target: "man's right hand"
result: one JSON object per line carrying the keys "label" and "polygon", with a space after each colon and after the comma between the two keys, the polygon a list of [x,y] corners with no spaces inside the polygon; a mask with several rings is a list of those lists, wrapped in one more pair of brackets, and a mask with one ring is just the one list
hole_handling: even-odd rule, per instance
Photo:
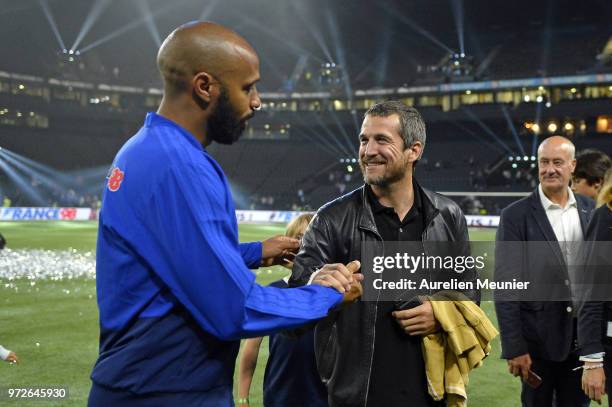
{"label": "man's right hand", "polygon": [[358,272],[360,268],[360,262],[356,260],[344,265],[339,263],[333,264],[328,264],[322,267],[318,272],[311,283],[334,288],[339,292],[343,294],[345,298],[343,302],[352,302],[361,296],[363,290],[360,283],[363,279],[363,275]]}
{"label": "man's right hand", "polygon": [[[582,389],[585,393],[590,399],[595,401],[599,404],[601,404],[601,400],[603,396],[606,393],[605,388],[605,383],[606,379],[603,367],[602,368],[588,369],[583,370],[582,383]],[[585,366],[593,365],[593,362],[586,362]]]}
{"label": "man's right hand", "polygon": [[529,354],[527,353],[508,360],[507,362],[508,364],[509,372],[516,377],[516,376],[520,376],[524,380],[528,380],[528,372],[532,365],[532,361]]}

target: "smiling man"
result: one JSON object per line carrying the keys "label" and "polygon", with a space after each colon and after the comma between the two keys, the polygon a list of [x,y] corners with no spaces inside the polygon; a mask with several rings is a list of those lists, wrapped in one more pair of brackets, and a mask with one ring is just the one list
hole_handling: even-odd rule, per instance
{"label": "smiling man", "polygon": [[[157,113],[149,113],[142,128],[119,151],[109,172],[100,215],[97,246],[96,282],[100,319],[100,340],[99,355],[91,376],[93,383],[89,398],[89,406],[232,406],[232,384],[235,361],[241,337],[260,336],[322,318],[343,299],[342,290],[345,302],[356,299],[359,275],[351,274],[360,267],[358,263],[324,268],[331,277],[307,287],[292,289],[259,286],[249,268],[277,264],[300,245],[296,239],[277,237],[261,242],[239,244],[233,199],[223,171],[205,149],[211,142],[231,144],[238,140],[248,120],[262,105],[255,85],[259,78],[259,60],[253,48],[239,35],[221,25],[199,22],[180,26],[167,37],[159,50],[158,64],[164,83],[164,96]],[[338,277],[345,285],[337,285]]]}
{"label": "smiling man", "polygon": [[[450,199],[421,187],[414,178],[414,167],[422,155],[426,142],[425,123],[417,110],[398,101],[386,101],[372,106],[365,114],[359,137],[359,161],[365,185],[321,207],[305,233],[301,250],[295,260],[291,285],[302,285],[314,278],[323,278],[328,271],[317,269],[324,263],[346,263],[345,259],[361,259],[362,243],[377,244],[388,241],[423,242],[457,242],[457,246],[465,249],[460,255],[469,254],[466,221],[460,208]],[[429,395],[420,338],[439,329],[429,302],[408,310],[396,310],[394,301],[359,301],[350,307],[334,313],[317,324],[315,332],[315,352],[320,376],[327,386],[330,406],[409,406],[419,407],[444,405],[444,402],[435,402]],[[365,280],[370,285],[375,277],[371,270],[363,270]],[[466,272],[456,278],[467,281],[476,279],[474,273]],[[465,293],[477,300],[477,291]]]}
{"label": "smiling man", "polygon": [[[500,301],[496,302],[502,345],[502,357],[507,359],[509,372],[524,379],[521,398],[524,407],[550,407],[555,397],[557,407],[576,407],[588,405],[589,401],[581,390],[581,373],[572,369],[579,365],[576,344],[576,319],[567,264],[575,264],[577,253],[570,249],[577,247],[575,242],[582,242],[594,203],[588,198],[573,194],[569,186],[572,174],[576,165],[574,144],[569,140],[559,136],[553,136],[543,141],[538,148],[538,168],[540,184],[532,194],[512,204],[502,211],[496,241],[550,242],[546,246],[540,245],[517,256],[506,251],[503,244],[499,244],[496,253],[496,276],[520,275],[524,282],[544,275],[552,293],[554,287],[565,287],[562,297],[555,300],[524,302]],[[534,389],[526,384],[530,369],[542,378],[542,384]]]}

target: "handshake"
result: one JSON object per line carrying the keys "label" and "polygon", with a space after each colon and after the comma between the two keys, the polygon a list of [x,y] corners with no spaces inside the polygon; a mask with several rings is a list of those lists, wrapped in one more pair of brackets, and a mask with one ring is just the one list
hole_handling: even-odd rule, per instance
{"label": "handshake", "polygon": [[[338,263],[334,264],[327,264],[316,272],[310,283],[334,288],[344,295],[343,304],[351,303],[357,300],[363,293],[363,289],[360,282],[363,280],[363,275],[358,273],[361,265],[359,261],[355,260],[346,265]],[[276,236],[262,241],[262,256],[261,267],[268,267],[274,265],[280,265],[290,269],[293,268],[293,260],[300,246],[300,241],[296,239],[285,236]]]}
{"label": "handshake", "polygon": [[363,293],[363,289],[361,283],[364,274],[358,273],[361,265],[357,259],[345,265],[340,263],[332,264],[327,264],[317,271],[312,279],[311,284],[317,284],[322,286],[334,288],[344,296],[342,304],[347,304],[356,301]]}

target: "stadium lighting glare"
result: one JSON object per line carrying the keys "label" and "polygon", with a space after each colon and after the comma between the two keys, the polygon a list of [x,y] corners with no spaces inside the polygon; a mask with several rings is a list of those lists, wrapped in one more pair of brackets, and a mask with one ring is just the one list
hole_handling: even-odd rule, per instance
{"label": "stadium lighting glare", "polygon": [[443,43],[431,33],[416,23],[416,22],[405,15],[399,10],[391,6],[386,2],[381,2],[380,5],[389,15],[398,19],[402,23],[407,25],[417,32],[422,35],[436,45],[443,49],[449,53],[453,53],[452,49]]}
{"label": "stadium lighting glare", "polygon": [[517,156],[516,159],[516,161],[521,161],[522,157],[521,156]]}
{"label": "stadium lighting glare", "polygon": [[67,48],[60,34],[56,24],[55,20],[51,11],[47,0],[38,0],[39,3],[48,22],[57,41],[61,49],[65,49]]}
{"label": "stadium lighting glare", "polygon": [[524,101],[527,102],[531,101],[530,100],[530,96],[529,95],[525,95],[524,97]]}
{"label": "stadium lighting glare", "polygon": [[75,51],[81,42],[104,11],[111,2],[111,0],[99,0],[94,2],[93,3],[91,9],[90,9],[76,38],[75,41],[71,47]]}
{"label": "stadium lighting glare", "polygon": [[347,166],[347,171],[350,173],[354,172],[353,171],[353,167],[350,165]]}
{"label": "stadium lighting glare", "polygon": [[503,140],[500,139],[490,127],[489,127],[481,120],[469,109],[464,107],[463,110],[467,115],[471,119],[479,125],[490,137],[496,141],[498,145],[505,149],[507,153],[512,154],[514,153]]}
{"label": "stadium lighting glare", "polygon": [[471,90],[466,90],[465,94],[466,93],[468,95],[470,95],[472,93]]}
{"label": "stadium lighting glare", "polygon": [[513,165],[512,163],[512,168],[516,169],[518,167],[516,163],[514,163]]}
{"label": "stadium lighting glare", "polygon": [[558,128],[557,124],[554,122],[550,122],[547,127],[547,128],[550,133],[554,133]]}
{"label": "stadium lighting glare", "polygon": [[518,147],[519,147],[520,153],[525,154],[526,154],[525,150],[519,137],[517,131],[508,111],[506,107],[502,105],[501,108],[503,114],[507,122],[508,126],[510,129],[514,139]]}
{"label": "stadium lighting glare", "polygon": [[340,160],[340,163],[344,163],[344,159],[342,157]]}
{"label": "stadium lighting glare", "polygon": [[21,84],[18,86],[19,90],[24,90],[25,88],[26,87],[22,84]]}
{"label": "stadium lighting glare", "polygon": [[146,25],[147,29],[151,35],[151,36],[157,47],[160,47],[162,42],[160,34],[155,23],[154,17],[152,13],[151,9],[147,0],[138,0],[136,3],[141,13],[146,19]]}
{"label": "stadium lighting glare", "polygon": [[[147,16],[143,16],[135,20],[96,40],[84,47],[80,49],[81,53],[86,52],[111,40],[148,22],[149,18]],[[158,15],[163,14],[175,9],[178,4],[185,2],[185,0],[180,0],[173,2],[168,2],[165,6],[158,9],[150,15],[153,18]]]}
{"label": "stadium lighting glare", "polygon": [[546,102],[545,106],[548,108],[552,107],[551,106],[551,102],[549,101],[547,102]]}
{"label": "stadium lighting glare", "polygon": [[576,93],[577,91],[577,89],[575,88],[571,88],[570,91],[572,93]]}
{"label": "stadium lighting glare", "polygon": [[531,165],[531,168],[535,168],[536,166],[535,162],[534,164],[533,162]]}
{"label": "stadium lighting glare", "polygon": [[523,156],[523,160],[526,161],[530,160],[529,159],[529,157],[527,156]]}
{"label": "stadium lighting glare", "polygon": [[542,103],[543,99],[544,98],[540,95],[538,95],[536,99],[536,100],[538,103]]}
{"label": "stadium lighting glare", "polygon": [[509,157],[508,158],[509,161],[513,161],[514,159],[515,158],[511,156]]}
{"label": "stadium lighting glare", "polygon": [[4,155],[7,150],[2,150],[3,155],[0,159],[0,168],[16,186],[30,198],[38,205],[42,206],[44,205],[44,201],[42,197],[38,191],[30,185],[29,180],[14,169],[5,161],[6,157]]}
{"label": "stadium lighting glare", "polygon": [[536,156],[533,156],[532,154],[531,159],[532,161],[536,161]]}
{"label": "stadium lighting glare", "polygon": [[571,132],[570,133],[574,131],[574,125],[570,122],[566,122],[564,126],[564,130],[567,132]]}

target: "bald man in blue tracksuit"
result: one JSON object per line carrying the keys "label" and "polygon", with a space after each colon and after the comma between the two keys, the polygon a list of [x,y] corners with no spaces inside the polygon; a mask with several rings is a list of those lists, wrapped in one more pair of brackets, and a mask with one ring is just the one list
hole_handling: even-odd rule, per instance
{"label": "bald man in blue tracksuit", "polygon": [[[231,134],[227,125],[222,126],[209,117],[209,104],[190,104],[192,95],[189,91],[170,97],[166,93],[158,114],[149,112],[142,128],[119,151],[109,172],[100,213],[97,249],[97,289],[100,320],[100,353],[91,375],[93,383],[89,398],[89,406],[232,406],[232,379],[240,338],[266,335],[278,330],[295,327],[323,317],[343,300],[342,289],[313,285],[297,289],[283,289],[258,286],[249,268],[257,268],[262,260],[262,242],[239,244],[234,205],[225,174],[203,146],[211,141],[203,130],[225,137]],[[236,35],[219,26],[202,24],[180,28],[165,41],[166,53],[185,49],[185,38],[198,37],[198,48],[212,35],[215,46],[229,35],[235,51],[237,44],[248,50]],[[225,76],[229,101],[220,100],[217,109],[236,109],[240,97],[231,95],[231,76]],[[200,112],[207,119],[218,126],[193,126],[193,120]],[[258,94],[248,96],[252,107],[260,103]],[[203,86],[214,83],[202,75]],[[179,105],[194,112],[172,110]],[[215,93],[212,87],[202,92]]]}

